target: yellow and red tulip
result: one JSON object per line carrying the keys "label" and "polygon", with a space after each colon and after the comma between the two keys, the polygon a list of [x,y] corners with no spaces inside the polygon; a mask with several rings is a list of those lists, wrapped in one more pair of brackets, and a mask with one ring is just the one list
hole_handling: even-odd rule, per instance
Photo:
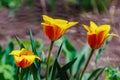
{"label": "yellow and red tulip", "polygon": [[105,41],[109,36],[118,36],[115,34],[109,34],[110,29],[110,25],[106,24],[98,26],[92,21],[90,21],[90,26],[84,25],[83,23],[84,28],[88,31],[87,34],[88,43],[92,49],[97,49],[101,47]]}
{"label": "yellow and red tulip", "polygon": [[43,20],[45,21],[41,23],[43,27],[44,31],[44,32],[49,39],[53,41],[57,40],[64,34],[67,29],[77,24],[79,22],[69,22],[65,20],[59,19],[54,19],[45,15],[43,15]]}
{"label": "yellow and red tulip", "polygon": [[40,58],[38,56],[34,55],[35,54],[31,51],[23,48],[24,49],[18,50],[14,50],[9,54],[14,56],[14,60],[15,60],[17,66],[23,68],[29,67],[34,61],[35,59],[36,58],[40,60]]}

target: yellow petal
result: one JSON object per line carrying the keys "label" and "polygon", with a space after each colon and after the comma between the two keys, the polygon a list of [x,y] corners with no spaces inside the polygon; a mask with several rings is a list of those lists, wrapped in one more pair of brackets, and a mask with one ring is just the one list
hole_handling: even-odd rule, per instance
{"label": "yellow petal", "polygon": [[34,61],[35,59],[36,58],[40,60],[40,58],[38,56],[34,55],[23,55],[19,57],[15,56],[13,57],[15,57],[15,61],[17,66],[23,68],[29,67]]}
{"label": "yellow petal", "polygon": [[105,34],[109,33],[110,29],[110,25],[106,25],[108,24],[104,25],[100,25],[97,29],[97,32],[103,31],[107,32]]}
{"label": "yellow petal", "polygon": [[9,54],[12,55],[16,56],[20,55],[21,50],[20,52],[20,50],[14,50]]}
{"label": "yellow petal", "polygon": [[90,31],[95,32],[97,31],[95,30],[99,27],[92,21],[90,21]]}
{"label": "yellow petal", "polygon": [[35,54],[31,51],[23,48],[21,51],[20,55],[32,55]]}
{"label": "yellow petal", "polygon": [[49,24],[43,23],[40,24],[44,26],[49,26]]}
{"label": "yellow petal", "polygon": [[67,29],[79,23],[77,22],[69,22],[66,27],[66,29]]}
{"label": "yellow petal", "polygon": [[24,59],[22,58],[24,57],[14,56],[15,62],[19,63],[20,62]]}
{"label": "yellow petal", "polygon": [[90,30],[89,26],[83,24],[83,26],[89,33],[90,31]]}
{"label": "yellow petal", "polygon": [[42,59],[38,56],[34,55],[35,57],[36,58],[40,60]]}
{"label": "yellow petal", "polygon": [[55,23],[58,24],[67,24],[68,22],[68,21],[60,19],[54,19]]}
{"label": "yellow petal", "polygon": [[33,55],[27,55],[29,56],[24,56],[24,60],[25,59],[32,63],[34,62],[35,56]]}
{"label": "yellow petal", "polygon": [[38,59],[41,60],[38,56],[34,55],[27,55],[29,56],[24,56],[22,57],[28,61],[28,62],[32,64],[34,61],[36,57]]}
{"label": "yellow petal", "polygon": [[48,23],[53,21],[54,19],[48,16],[44,15],[41,16],[43,16],[43,20]]}
{"label": "yellow petal", "polygon": [[114,36],[119,37],[117,34],[108,34],[108,36]]}
{"label": "yellow petal", "polygon": [[64,28],[65,28],[66,24],[67,26],[68,21],[60,19],[54,19],[54,20],[53,24],[57,26],[57,27]]}
{"label": "yellow petal", "polygon": [[90,27],[92,27],[96,29],[98,26],[92,21],[90,21]]}

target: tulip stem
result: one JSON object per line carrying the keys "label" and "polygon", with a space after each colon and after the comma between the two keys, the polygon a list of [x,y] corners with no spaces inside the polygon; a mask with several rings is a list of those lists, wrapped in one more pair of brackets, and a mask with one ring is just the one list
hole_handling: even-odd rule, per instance
{"label": "tulip stem", "polygon": [[21,68],[19,66],[17,69],[17,75],[16,80],[19,79],[17,80],[22,80],[21,77]]}
{"label": "tulip stem", "polygon": [[48,56],[47,61],[46,74],[46,80],[48,80],[49,74],[50,61],[50,58],[53,46],[54,42],[55,41],[51,41],[50,48],[49,47],[49,52]]}
{"label": "tulip stem", "polygon": [[87,60],[82,72],[80,78],[80,80],[82,80],[82,78],[86,70],[91,58],[95,50],[93,49],[92,49]]}

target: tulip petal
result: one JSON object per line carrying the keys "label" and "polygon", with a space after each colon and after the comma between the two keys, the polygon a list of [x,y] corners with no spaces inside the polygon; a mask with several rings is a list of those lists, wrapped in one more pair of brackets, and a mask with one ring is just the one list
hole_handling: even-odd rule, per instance
{"label": "tulip petal", "polygon": [[24,58],[22,57],[14,56],[14,57],[16,64],[18,67],[22,67],[22,69],[24,65],[22,65],[20,64],[22,60],[23,61]]}
{"label": "tulip petal", "polygon": [[35,58],[39,59],[40,60],[41,60],[38,56],[34,55],[25,55],[24,57],[24,55],[20,57],[16,56],[15,57],[15,61],[18,67],[20,67],[25,68],[29,66],[34,62]]}
{"label": "tulip petal", "polygon": [[79,23],[77,22],[69,22],[65,28],[67,29]]}
{"label": "tulip petal", "polygon": [[54,22],[57,24],[67,24],[68,22],[69,21],[58,19],[54,19]]}
{"label": "tulip petal", "polygon": [[90,31],[94,32],[93,33],[97,31],[95,30],[99,27],[92,21],[90,21]]}
{"label": "tulip petal", "polygon": [[45,26],[49,26],[50,24],[45,23],[41,23],[41,26],[42,24],[45,28]]}
{"label": "tulip petal", "polygon": [[20,50],[15,50],[10,53],[10,55],[13,55],[17,66],[23,68],[29,67],[34,61],[35,59],[36,58],[40,60],[41,60],[38,56],[34,55],[35,54],[31,51],[24,48]]}
{"label": "tulip petal", "polygon": [[98,34],[100,31],[105,31],[105,34],[108,34],[110,30],[110,25],[106,25],[108,24],[104,25],[100,25],[97,30]]}
{"label": "tulip petal", "polygon": [[108,36],[114,36],[119,37],[117,34],[108,34]]}
{"label": "tulip petal", "polygon": [[90,21],[90,27],[86,26],[88,25],[83,25],[86,30],[88,31],[87,34],[88,40],[88,44],[89,44],[91,48],[96,49],[100,48],[104,43],[106,39],[110,36],[119,36],[115,34],[109,34],[110,29],[110,25],[106,24],[98,26],[92,21]]}
{"label": "tulip petal", "polygon": [[9,54],[12,55],[16,56],[20,55],[21,50],[20,52],[20,50],[14,50]]}
{"label": "tulip petal", "polygon": [[96,41],[97,46],[96,49],[102,46],[107,37],[107,34],[106,36],[105,31],[102,31],[98,33],[97,36],[97,43]]}
{"label": "tulip petal", "polygon": [[91,32],[89,26],[83,24],[83,27],[89,32]]}
{"label": "tulip petal", "polygon": [[43,20],[47,23],[53,22],[53,18],[50,17],[45,15],[41,15],[43,16]]}
{"label": "tulip petal", "polygon": [[54,40],[58,39],[63,35],[65,30],[58,27],[54,27]]}
{"label": "tulip petal", "polygon": [[88,43],[90,46],[90,48],[91,46],[94,50],[96,47],[97,35],[95,34],[88,33],[88,37],[87,35],[88,39]]}
{"label": "tulip petal", "polygon": [[69,22],[65,20],[59,19],[54,19],[49,17],[45,15],[43,15],[43,18],[44,22],[40,24],[44,25],[43,26],[44,32],[47,37],[51,40],[53,41],[57,40],[64,34],[66,30],[74,25],[75,25],[79,22]]}
{"label": "tulip petal", "polygon": [[53,40],[54,36],[54,27],[49,26],[45,26],[47,27],[44,27],[44,31],[46,35],[48,38]]}
{"label": "tulip petal", "polygon": [[32,55],[35,54],[31,51],[23,48],[21,51],[20,55]]}
{"label": "tulip petal", "polygon": [[28,67],[34,62],[30,62],[26,59],[23,59],[19,64],[18,62],[19,67],[24,68]]}

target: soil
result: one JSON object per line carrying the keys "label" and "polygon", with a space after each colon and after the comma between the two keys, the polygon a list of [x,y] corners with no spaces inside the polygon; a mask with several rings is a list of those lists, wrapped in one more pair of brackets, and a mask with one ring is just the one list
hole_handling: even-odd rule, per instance
{"label": "soil", "polygon": [[[71,21],[77,21],[80,23],[74,27],[73,27],[67,31],[65,35],[66,35],[76,48],[77,49],[81,48],[86,41],[86,32],[82,25],[80,24],[85,24],[89,25],[90,20],[91,20],[97,23],[98,25],[103,24],[110,24],[111,26],[111,32],[120,35],[120,31],[119,33],[120,27],[120,21],[119,23],[120,17],[120,7],[119,5],[120,1],[118,0],[115,1],[117,2],[113,2],[108,10],[108,11],[103,14],[97,14],[93,12],[95,11],[84,13],[80,13],[80,11],[73,5],[69,5],[69,9],[67,5],[66,7],[64,2],[63,4],[60,0],[58,0],[56,8],[54,11],[50,11],[47,6],[47,15],[48,15],[54,18],[58,18],[65,19]],[[29,39],[29,29],[32,29],[33,34],[35,39],[39,39],[43,42],[47,48],[50,42],[44,35],[42,28],[42,27],[40,24],[42,20],[41,15],[45,13],[41,12],[43,11],[42,7],[40,6],[40,2],[35,2],[39,0],[35,0],[34,6],[33,9],[28,8],[25,3],[12,17],[8,14],[10,10],[6,8],[0,8],[0,43],[3,47],[4,46],[7,44],[7,39],[10,38],[15,39],[13,35],[17,35],[20,39],[25,40]],[[119,66],[120,68],[120,38],[116,37],[113,37],[113,38],[109,44],[108,45],[102,56],[104,56],[98,64],[102,66],[104,61],[104,63],[109,62],[113,66]]]}

